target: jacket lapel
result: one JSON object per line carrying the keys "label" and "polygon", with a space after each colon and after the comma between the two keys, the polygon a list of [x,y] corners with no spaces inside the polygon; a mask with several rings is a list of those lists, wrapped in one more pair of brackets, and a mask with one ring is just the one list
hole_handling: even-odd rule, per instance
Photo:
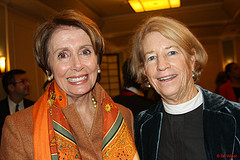
{"label": "jacket lapel", "polygon": [[[203,119],[204,141],[207,158],[207,159],[211,159],[222,158],[227,159],[226,155],[233,155],[234,150],[235,138],[236,133],[237,125],[235,118],[230,114],[226,107],[230,105],[228,101],[222,97],[205,90],[200,87],[202,91],[203,95],[204,102],[203,103]],[[223,157],[220,156],[222,155]]]}
{"label": "jacket lapel", "polygon": [[143,124],[141,128],[142,131],[140,137],[141,137],[142,147],[142,156],[144,160],[157,159],[158,150],[159,146],[159,142],[160,136],[163,113],[159,112],[155,113],[150,119]]}
{"label": "jacket lapel", "polygon": [[236,128],[236,123],[233,117],[230,115],[223,113],[219,112],[215,112],[208,110],[204,110],[203,113],[204,134],[205,146],[206,154],[208,159],[216,159],[217,157],[222,155],[225,156],[229,154],[233,155],[234,148],[233,147],[235,134]]}

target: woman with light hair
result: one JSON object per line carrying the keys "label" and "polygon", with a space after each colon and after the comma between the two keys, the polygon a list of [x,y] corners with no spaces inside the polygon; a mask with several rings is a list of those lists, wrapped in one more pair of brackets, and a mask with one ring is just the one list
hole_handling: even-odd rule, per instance
{"label": "woman with light hair", "polygon": [[240,157],[240,129],[239,125],[240,121],[240,104],[229,101],[222,97],[202,88],[195,83],[199,78],[207,62],[208,57],[206,52],[201,44],[185,25],[171,18],[157,16],[149,19],[142,25],[138,28],[133,39],[133,45],[131,67],[133,74],[137,76],[137,81],[145,86],[152,86],[161,97],[160,101],[149,109],[139,113],[135,121],[135,138],[136,144],[141,160],[198,160],[227,159],[230,157]]}

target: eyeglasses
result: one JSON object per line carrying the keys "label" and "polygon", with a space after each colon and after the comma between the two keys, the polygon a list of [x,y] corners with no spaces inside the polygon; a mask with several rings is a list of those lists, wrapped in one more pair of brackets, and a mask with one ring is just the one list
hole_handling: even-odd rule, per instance
{"label": "eyeglasses", "polygon": [[30,81],[26,79],[22,79],[22,80],[15,82],[14,83],[14,84],[23,83],[23,84],[30,83]]}

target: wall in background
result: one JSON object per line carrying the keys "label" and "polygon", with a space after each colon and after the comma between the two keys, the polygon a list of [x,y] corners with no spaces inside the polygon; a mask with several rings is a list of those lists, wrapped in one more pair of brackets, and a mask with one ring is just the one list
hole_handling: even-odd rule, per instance
{"label": "wall in background", "polygon": [[[44,74],[37,65],[34,59],[33,54],[33,37],[36,28],[39,24],[41,20],[32,18],[31,15],[25,15],[9,8],[7,11],[8,15],[8,28],[9,56],[10,68],[13,69],[18,68],[26,70],[29,78],[31,82],[31,94],[28,98],[33,100],[37,100],[43,92],[42,86],[46,78]],[[214,91],[215,87],[215,79],[218,72],[222,71],[224,66],[223,49],[222,42],[229,39],[222,38],[222,34],[218,37],[205,37],[200,39],[207,52],[209,56],[209,59],[206,67],[203,72],[199,82],[197,83],[204,88]],[[120,70],[123,63],[130,55],[130,50],[128,46],[130,37],[122,37],[117,40],[120,44],[125,44],[125,46],[121,45],[121,49],[115,46],[108,45],[106,42],[106,53],[120,53],[119,63],[120,65]],[[235,36],[229,38],[233,41],[234,47],[234,59],[236,62],[240,62],[240,42],[239,35]],[[0,86],[0,90],[1,94],[0,98],[6,96]],[[2,33],[0,31],[0,37],[2,37]],[[112,40],[108,38],[108,42]]]}
{"label": "wall in background", "polygon": [[[8,57],[7,56],[7,46],[6,41],[7,43],[6,30],[6,6],[0,3],[0,56]],[[4,99],[2,98],[6,97],[6,95],[3,89],[2,84],[2,78],[0,78],[0,86],[1,84],[0,89],[0,99]]]}

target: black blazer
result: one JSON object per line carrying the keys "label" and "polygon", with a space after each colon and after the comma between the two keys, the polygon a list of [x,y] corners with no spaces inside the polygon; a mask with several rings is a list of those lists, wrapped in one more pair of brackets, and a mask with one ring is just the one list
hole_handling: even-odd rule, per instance
{"label": "black blazer", "polygon": [[[201,88],[203,96],[203,119],[204,141],[206,155],[208,160],[219,160],[217,159],[225,160],[229,159],[234,160],[240,159],[240,103],[237,103],[229,101],[224,98],[223,97]],[[135,138],[136,144],[141,160],[157,160],[162,121],[163,113],[163,105],[162,100],[158,103],[149,109],[141,112],[135,119]],[[236,157],[229,158],[226,156],[234,156]]]}
{"label": "black blazer", "polygon": [[[9,105],[8,102],[8,98],[6,98],[0,101],[0,137],[1,137],[3,124],[4,124],[4,121],[7,115],[10,115]],[[23,99],[24,107],[25,108],[26,108],[34,104],[36,102],[27,99]],[[0,139],[1,142],[1,138]]]}

